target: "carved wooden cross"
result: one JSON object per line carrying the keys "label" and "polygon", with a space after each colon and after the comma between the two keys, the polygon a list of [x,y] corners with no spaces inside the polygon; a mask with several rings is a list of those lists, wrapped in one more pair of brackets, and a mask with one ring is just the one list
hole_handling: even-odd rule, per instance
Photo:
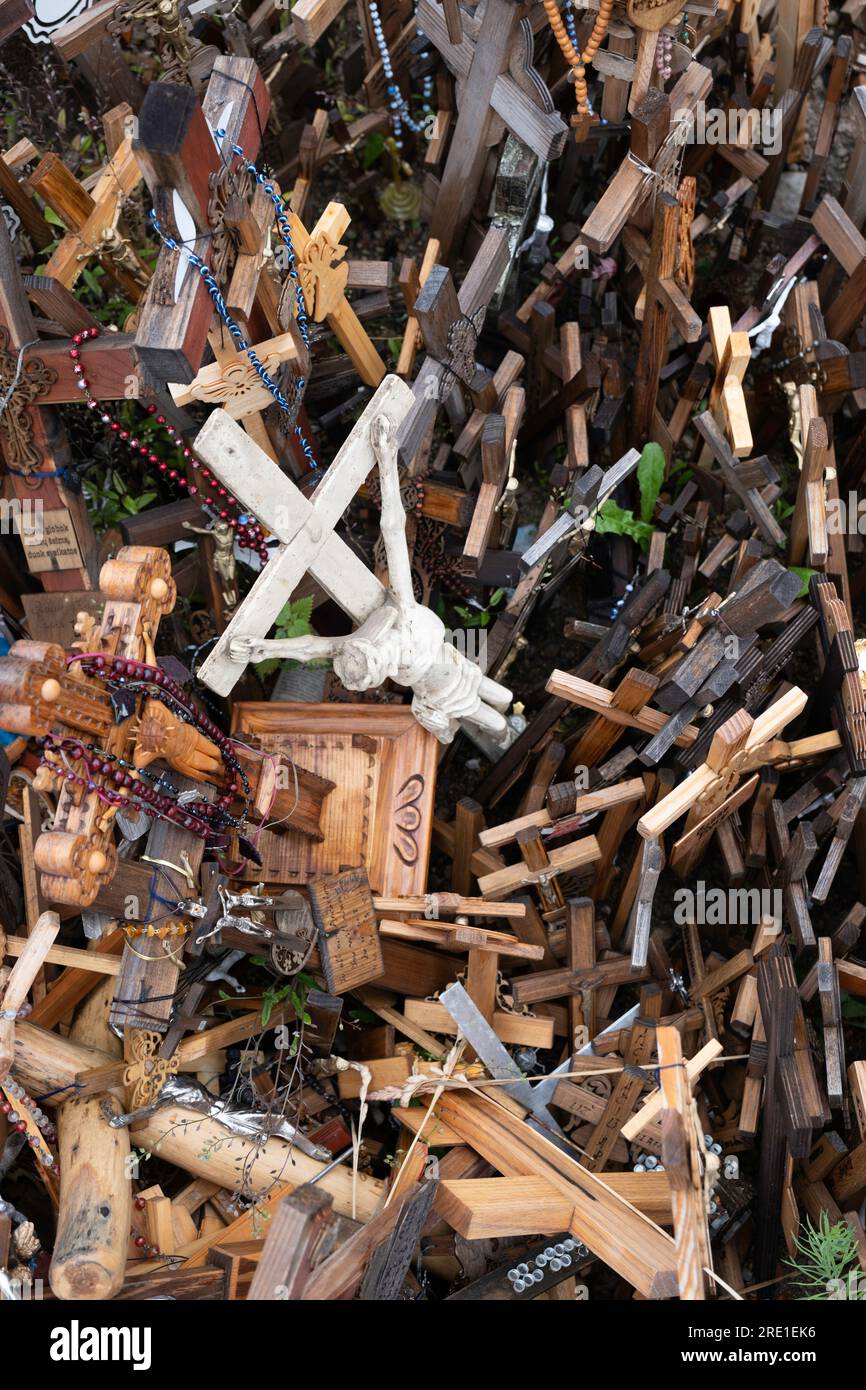
{"label": "carved wooden cross", "polygon": [[[510,0],[487,0],[480,18],[464,10],[459,16],[463,36],[455,41],[449,36],[456,33],[454,18],[438,0],[419,0],[417,22],[461,85],[459,112],[430,227],[430,234],[440,241],[442,258],[448,260],[451,249],[459,249],[477,194],[490,146],[501,138],[503,124],[545,162],[556,158],[563,149],[568,130],[556,111],[548,90],[532,65],[533,25],[523,7]],[[539,24],[547,22],[538,6]]]}
{"label": "carved wooden cross", "polygon": [[[246,352],[235,352],[233,342],[226,344],[226,335],[214,330],[209,337],[216,361],[202,368],[188,386],[170,384],[169,389],[176,406],[183,407],[194,401],[221,406],[233,418],[241,421],[245,429],[263,450],[279,463],[279,457],[261,414],[274,404],[274,397],[264,384]],[[286,365],[292,378],[307,378],[309,373],[309,355],[294,324],[290,330],[256,346],[256,355],[272,379],[280,383],[280,371]],[[293,395],[281,386],[291,402],[293,417],[301,403],[296,387]]]}
{"label": "carved wooden cross", "polygon": [[[103,683],[82,675],[75,666],[68,667],[64,649],[51,643],[18,642],[0,662],[0,720],[2,726],[33,737],[53,733],[96,741],[109,755],[126,757],[129,752],[135,708],[118,720],[111,695]],[[47,900],[88,907],[102,886],[111,880],[118,860],[112,838],[116,810],[76,782],[62,783],[53,828],[37,839],[34,856]],[[126,548],[103,566],[99,584],[107,600],[98,632],[88,625],[85,648],[135,660],[154,660],[152,643],[161,617],[174,607],[175,595],[168,553],[157,549]],[[113,785],[111,774],[100,774],[91,778],[98,785]],[[66,769],[63,759],[56,757],[61,779]]]}
{"label": "carved wooden cross", "polygon": [[377,387],[385,374],[385,367],[345,294],[349,268],[344,260],[346,248],[339,243],[351,219],[343,204],[331,201],[309,234],[295,212],[288,215],[297,256],[299,273],[308,315],[315,322],[325,321],[338,338],[365,383],[370,386]]}

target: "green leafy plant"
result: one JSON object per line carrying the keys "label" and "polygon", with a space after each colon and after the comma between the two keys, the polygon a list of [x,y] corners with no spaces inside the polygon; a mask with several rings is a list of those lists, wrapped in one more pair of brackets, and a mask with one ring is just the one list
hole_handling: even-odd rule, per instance
{"label": "green leafy plant", "polygon": [[157,491],[146,491],[137,495],[130,490],[120,473],[110,470],[101,484],[94,479],[83,480],[83,491],[93,518],[94,528],[98,534],[117,526],[127,517],[136,515],[152,503],[157,497]]}
{"label": "green leafy plant", "polygon": [[780,522],[790,517],[795,510],[795,505],[786,501],[779,497],[774,504],[773,511],[776,518]]}
{"label": "green leafy plant", "polygon": [[376,162],[385,150],[385,136],[380,132],[374,132],[365,140],[362,156],[362,163],[365,171],[369,170]]}
{"label": "green leafy plant", "polygon": [[792,566],[789,571],[796,576],[801,582],[801,586],[798,597],[802,597],[808,592],[809,580],[817,572],[809,568]]}
{"label": "green leafy plant", "polygon": [[796,1242],[798,1259],[785,1261],[795,1272],[795,1282],[801,1291],[800,1298],[807,1301],[843,1300],[866,1301],[866,1280],[857,1278],[849,1284],[848,1275],[859,1271],[859,1260],[855,1237],[850,1227],[843,1220],[831,1225],[826,1212],[821,1211],[818,1228],[808,1219]]}
{"label": "green leafy plant", "polygon": [[479,609],[471,609],[463,605],[454,605],[454,610],[461,619],[466,627],[485,627],[489,624],[493,609],[498,605],[505,593],[505,589],[500,587],[494,590],[486,607]]}
{"label": "green leafy plant", "polygon": [[665,478],[666,468],[666,458],[661,446],[653,442],[648,442],[643,448],[637,469],[637,476],[641,502],[641,520],[645,523],[650,523]]}
{"label": "green leafy plant", "polygon": [[648,549],[653,527],[648,523],[636,518],[631,510],[624,509],[610,498],[604,502],[596,515],[595,531],[599,534],[613,534],[629,536],[639,544],[642,549]]}
{"label": "green leafy plant", "polygon": [[666,461],[664,451],[657,443],[649,442],[644,446],[637,468],[637,476],[640,499],[640,517],[635,517],[632,510],[623,508],[610,497],[606,500],[596,514],[595,529],[598,534],[610,534],[625,535],[636,541],[646,551],[653,532],[651,521],[665,479]]}
{"label": "green leafy plant", "polygon": [[[277,618],[275,626],[275,637],[279,639],[289,639],[309,635],[312,631],[311,620],[313,601],[312,596],[295,600],[291,600],[285,604]],[[256,664],[256,670],[261,677],[270,674],[285,664],[297,665],[293,662],[284,662],[279,658],[269,658]]]}

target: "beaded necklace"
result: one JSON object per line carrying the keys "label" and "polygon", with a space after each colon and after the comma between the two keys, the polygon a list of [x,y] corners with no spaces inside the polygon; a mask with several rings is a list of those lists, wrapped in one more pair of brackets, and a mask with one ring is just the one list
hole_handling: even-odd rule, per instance
{"label": "beaded necklace", "polygon": [[[74,737],[43,736],[37,741],[42,751],[42,762],[50,774],[96,794],[99,799],[116,808],[131,806],[148,816],[166,818],[216,847],[225,848],[229,842],[228,829],[244,830],[251,799],[250,781],[235,755],[233,743],[208,716],[199,713],[187,703],[181,686],[159,667],[135,660],[93,652],[74,654],[67,659],[67,664],[80,663],[86,675],[106,682],[110,690],[155,697],[184,723],[190,723],[216,745],[232,780],[215,802],[174,800],[158,789],[159,779],[122,758]],[[243,810],[237,818],[227,810],[242,792],[244,800]],[[95,776],[110,777],[117,791],[96,784]],[[70,766],[70,760],[83,768],[82,773]]]}
{"label": "beaded necklace", "polygon": [[[148,412],[165,431],[170,441],[207,485],[201,505],[218,509],[217,516],[237,532],[238,543],[255,551],[264,565],[269,557],[263,529],[255,517],[241,510],[237,501],[184,442],[163,415],[156,415],[156,405],[148,405]],[[302,376],[295,381],[292,402],[272,378],[253,347],[247,343],[239,326],[229,312],[212,270],[196,253],[164,232],[152,208],[148,219],[163,244],[184,257],[201,275],[216,310],[240,351],[245,352],[259,377],[283,412],[291,416],[300,400],[306,381]],[[88,409],[101,408],[100,418],[122,442],[192,497],[199,496],[199,484],[190,481],[181,470],[171,468],[128,430],[94,396],[80,359],[82,344],[99,337],[99,328],[89,328],[74,336],[69,353],[79,388],[85,392]],[[256,183],[262,185],[274,205],[275,221],[287,253],[288,272],[295,285],[296,314],[299,331],[306,349],[310,346],[309,324],[289,223],[280,198],[272,184],[246,156],[241,146],[232,143],[232,153],[243,161],[244,169]],[[311,469],[318,467],[312,448],[297,421],[293,428]],[[214,131],[214,138],[221,141],[226,135],[224,128]]]}
{"label": "beaded necklace", "polygon": [[56,1166],[55,1156],[47,1146],[49,1143],[56,1144],[57,1136],[52,1122],[27,1094],[23,1087],[9,1074],[0,1080],[0,1114],[5,1115],[17,1132],[24,1134],[35,1154],[45,1167],[51,1168]]}
{"label": "beaded necklace", "polygon": [[[379,51],[382,64],[393,132],[397,149],[403,149],[402,130],[404,125],[415,134],[424,130],[427,117],[432,113],[428,98],[432,93],[432,78],[425,78],[424,93],[423,118],[416,122],[410,113],[408,101],[403,96],[395,80],[392,60],[385,36],[376,0],[369,0],[370,17],[374,35]],[[422,31],[418,30],[418,38],[425,37]],[[421,56],[428,56],[426,51]]]}
{"label": "beaded necklace", "polygon": [[557,0],[543,0],[548,21],[562,52],[573,71],[578,115],[592,115],[593,111],[588,95],[585,68],[594,58],[606,34],[613,7],[613,0],[600,0],[599,12],[594,22],[593,28],[583,52],[579,54],[575,22],[571,8],[571,0],[567,0],[564,25],[560,14]]}

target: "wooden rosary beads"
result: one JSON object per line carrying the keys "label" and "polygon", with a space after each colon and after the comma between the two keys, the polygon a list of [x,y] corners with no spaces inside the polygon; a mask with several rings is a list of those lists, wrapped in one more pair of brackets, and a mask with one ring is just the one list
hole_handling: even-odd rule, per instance
{"label": "wooden rosary beads", "polygon": [[586,65],[592,62],[606,34],[613,7],[613,0],[600,0],[600,7],[590,35],[582,54],[578,54],[575,44],[568,32],[559,11],[557,0],[543,0],[548,21],[562,52],[573,71],[578,116],[586,116],[591,114],[585,74]]}

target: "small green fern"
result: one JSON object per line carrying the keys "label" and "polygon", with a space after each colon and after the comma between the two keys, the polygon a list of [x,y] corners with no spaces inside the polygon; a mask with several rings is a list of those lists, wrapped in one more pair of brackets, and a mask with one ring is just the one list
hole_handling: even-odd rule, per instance
{"label": "small green fern", "polygon": [[809,1219],[797,1241],[798,1259],[785,1261],[793,1269],[800,1299],[808,1301],[847,1300],[866,1301],[866,1276],[849,1280],[848,1275],[859,1273],[859,1260],[855,1237],[850,1227],[843,1220],[831,1225],[826,1212],[821,1212],[817,1229]]}

